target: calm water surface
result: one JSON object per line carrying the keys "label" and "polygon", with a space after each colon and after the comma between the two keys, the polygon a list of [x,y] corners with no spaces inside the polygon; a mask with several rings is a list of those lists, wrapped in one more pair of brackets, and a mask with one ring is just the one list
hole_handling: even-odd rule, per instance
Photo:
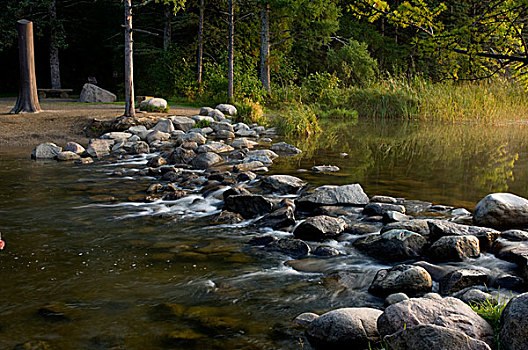
{"label": "calm water surface", "polygon": [[[358,253],[347,243],[329,242],[348,255],[315,262],[324,273],[302,273],[284,266],[285,256],[250,247],[247,242],[253,235],[263,233],[262,229],[245,226],[212,226],[209,217],[217,211],[218,200],[203,200],[197,195],[178,202],[143,204],[134,201],[154,181],[146,177],[133,176],[122,178],[109,176],[117,168],[139,169],[145,160],[138,159],[117,165],[108,161],[86,166],[51,162],[34,162],[29,159],[30,149],[18,150],[0,149],[0,228],[8,248],[0,254],[0,349],[11,349],[17,344],[33,339],[45,340],[56,349],[83,349],[106,348],[140,349],[195,348],[299,349],[306,341],[289,320],[304,311],[322,312],[341,306],[380,306],[380,300],[364,292],[373,275],[382,266]],[[419,125],[399,123],[388,124],[360,122],[357,126],[335,125],[326,127],[326,133],[309,140],[295,141],[305,152],[296,158],[280,158],[270,172],[296,175],[315,185],[361,183],[368,195],[383,194],[473,209],[476,202],[489,192],[507,191],[528,197],[528,129],[523,126]],[[298,171],[321,164],[337,165],[343,170],[335,175]],[[345,270],[355,283],[347,284],[334,278],[331,271]],[[68,318],[43,316],[45,309],[57,310]],[[491,258],[484,255],[478,262],[487,265]],[[107,195],[117,198],[113,203],[105,202]]]}

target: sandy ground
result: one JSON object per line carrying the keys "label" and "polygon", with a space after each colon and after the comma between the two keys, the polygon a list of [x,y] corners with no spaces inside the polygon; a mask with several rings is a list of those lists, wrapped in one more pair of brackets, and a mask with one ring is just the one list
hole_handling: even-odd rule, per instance
{"label": "sandy ground", "polygon": [[[0,98],[0,149],[6,150],[25,149],[32,148],[42,142],[53,142],[61,146],[70,140],[86,145],[88,141],[85,131],[90,125],[94,118],[101,120],[111,120],[123,114],[124,106],[113,104],[82,104],[70,99],[44,99],[40,102],[43,112],[36,113],[8,114],[15,103],[17,98]],[[170,115],[181,115],[188,116],[198,114],[198,109],[171,106]]]}

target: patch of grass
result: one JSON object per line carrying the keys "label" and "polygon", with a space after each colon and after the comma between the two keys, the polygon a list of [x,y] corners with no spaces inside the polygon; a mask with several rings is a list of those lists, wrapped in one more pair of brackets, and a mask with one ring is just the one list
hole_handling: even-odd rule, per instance
{"label": "patch of grass", "polygon": [[168,104],[165,108],[161,108],[154,106],[150,105],[147,105],[140,107],[140,110],[153,113],[168,113],[170,109],[169,105]]}
{"label": "patch of grass", "polygon": [[321,132],[321,128],[317,119],[315,112],[311,106],[299,102],[289,104],[281,109],[277,117],[273,119],[274,124],[280,133],[289,136],[309,136]]}
{"label": "patch of grass", "polygon": [[254,102],[247,98],[245,98],[240,102],[234,104],[237,109],[237,114],[234,121],[245,123],[249,125],[255,123],[264,126],[268,124],[268,119],[264,116],[263,107],[258,102]]}
{"label": "patch of grass", "polygon": [[357,120],[358,116],[358,112],[355,110],[346,109],[342,108],[333,108],[329,110],[317,110],[316,115],[321,119],[326,119],[346,121],[353,121]]}
{"label": "patch of grass", "polygon": [[498,350],[500,350],[499,332],[502,326],[501,321],[501,316],[504,309],[508,303],[507,299],[502,301],[493,299],[492,300],[486,299],[486,302],[476,303],[470,303],[471,308],[491,325],[494,331],[494,341]]}
{"label": "patch of grass", "polygon": [[197,122],[196,121],[194,128],[205,128],[210,126],[211,125],[211,121],[207,120],[201,120]]}

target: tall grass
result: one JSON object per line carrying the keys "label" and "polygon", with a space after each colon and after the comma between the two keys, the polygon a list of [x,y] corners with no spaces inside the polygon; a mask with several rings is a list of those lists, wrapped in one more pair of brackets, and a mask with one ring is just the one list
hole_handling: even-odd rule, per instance
{"label": "tall grass", "polygon": [[291,136],[306,137],[319,133],[321,130],[319,123],[313,108],[309,105],[304,104],[300,102],[296,102],[285,105],[274,119],[273,124],[281,134]]}

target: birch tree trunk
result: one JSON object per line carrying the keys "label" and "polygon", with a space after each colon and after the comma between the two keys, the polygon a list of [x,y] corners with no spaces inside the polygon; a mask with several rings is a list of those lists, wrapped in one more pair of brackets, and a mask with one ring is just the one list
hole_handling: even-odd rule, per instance
{"label": "birch tree trunk", "polygon": [[49,54],[50,64],[51,86],[52,89],[61,89],[60,68],[57,27],[56,0],[51,0],[50,5],[48,9],[50,28],[50,39]]}
{"label": "birch tree trunk", "polygon": [[171,43],[171,35],[172,31],[171,22],[173,15],[173,13],[170,6],[165,4],[164,9],[165,20],[164,27],[164,32],[163,43],[164,51],[168,51],[169,48]]}
{"label": "birch tree trunk", "polygon": [[134,99],[133,71],[133,53],[132,10],[131,0],[124,0],[125,16],[125,111],[124,116],[129,117],[135,117]]}
{"label": "birch tree trunk", "polygon": [[272,92],[271,91],[270,84],[270,69],[269,65],[270,45],[270,22],[269,24],[270,6],[268,2],[262,6],[261,13],[261,38],[260,61],[260,77],[263,89],[268,93]]}
{"label": "birch tree trunk", "polygon": [[234,0],[228,0],[229,7],[228,14],[228,21],[229,25],[228,32],[228,98],[231,103],[234,99]]}
{"label": "birch tree trunk", "polygon": [[198,39],[197,37],[198,42],[197,63],[197,81],[200,86],[202,83],[203,58],[203,41],[204,19],[204,0],[200,0],[199,9],[199,18]]}
{"label": "birch tree trunk", "polygon": [[18,34],[19,57],[20,77],[20,86],[18,98],[16,104],[10,112],[12,114],[17,114],[21,112],[36,113],[41,111],[37,93],[34,58],[33,31],[33,22],[24,19],[17,21],[16,26]]}

